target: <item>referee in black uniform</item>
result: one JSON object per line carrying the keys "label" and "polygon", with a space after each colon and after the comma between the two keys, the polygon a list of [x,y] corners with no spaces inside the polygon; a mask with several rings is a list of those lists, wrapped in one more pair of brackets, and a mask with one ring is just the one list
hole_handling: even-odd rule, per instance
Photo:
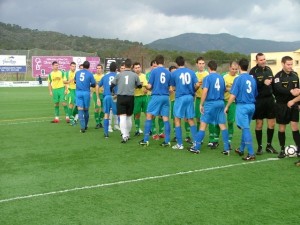
{"label": "referee in black uniform", "polygon": [[275,75],[273,84],[273,88],[276,101],[275,107],[276,113],[276,123],[279,124],[278,136],[281,149],[281,151],[277,158],[284,158],[285,156],[284,150],[286,137],[285,135],[286,125],[290,124],[295,144],[298,150],[298,156],[300,156],[299,152],[300,142],[300,137],[298,125],[299,117],[298,102],[292,105],[288,105],[289,102],[295,98],[295,96],[299,95],[299,81],[298,74],[293,71],[293,59],[289,56],[284,56],[281,61],[283,69]]}
{"label": "referee in black uniform", "polygon": [[266,59],[264,53],[258,53],[256,56],[257,65],[250,70],[249,74],[255,78],[257,84],[258,94],[256,98],[255,111],[253,117],[256,121],[255,133],[258,146],[257,153],[255,154],[259,155],[263,154],[262,141],[262,136],[263,120],[267,118],[267,145],[265,150],[270,153],[278,154],[278,152],[274,149],[272,145],[272,141],[274,133],[275,121],[275,111],[274,113],[275,102],[273,94],[272,85],[273,75],[272,71],[270,67],[266,66]]}

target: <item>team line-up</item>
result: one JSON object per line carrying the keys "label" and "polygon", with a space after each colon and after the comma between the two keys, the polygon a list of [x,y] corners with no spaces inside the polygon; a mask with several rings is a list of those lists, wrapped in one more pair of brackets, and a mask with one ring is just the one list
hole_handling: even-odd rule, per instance
{"label": "team line-up", "polygon": [[[248,72],[249,62],[246,58],[229,64],[229,72],[222,76],[217,73],[217,64],[214,60],[207,62],[207,68],[203,57],[197,57],[196,62],[198,70],[195,72],[185,66],[185,61],[182,56],[178,56],[175,61],[178,66],[172,66],[168,69],[164,67],[164,56],[158,55],[151,63],[151,71],[146,74],[142,73],[140,63],[126,59],[118,69],[115,62],[110,63],[110,72],[104,75],[102,65],[98,65],[96,74],[92,74],[89,70],[90,63],[86,61],[80,66],[80,70],[76,71],[76,64],[72,61],[69,71],[63,72],[58,69],[59,65],[55,60],[52,64],[53,70],[48,76],[48,86],[50,95],[53,99],[55,115],[53,123],[59,123],[59,102],[64,108],[67,122],[74,126],[77,122],[77,113],[80,126],[80,132],[85,133],[88,127],[90,102],[92,97],[95,108],[96,129],[104,127],[104,137],[108,138],[113,127],[121,131],[121,143],[126,143],[130,138],[130,133],[132,126],[132,115],[134,116],[135,136],[144,135],[139,145],[148,146],[151,135],[156,140],[163,138],[162,147],[171,147],[171,130],[170,119],[172,120],[175,136],[172,140],[177,143],[171,148],[182,150],[184,140],[190,144],[187,150],[196,154],[200,153],[207,126],[209,126],[209,147],[216,148],[219,144],[219,137],[221,132],[224,148],[223,155],[230,155],[235,122],[242,132],[240,146],[234,150],[244,160],[255,160],[257,155],[263,154],[262,131],[264,120],[267,120],[267,142],[265,152],[277,154],[279,159],[287,156],[286,149],[285,125],[290,124],[295,145],[295,153],[299,157],[300,136],[298,127],[299,117],[298,103],[300,99],[299,79],[297,73],[293,69],[293,60],[289,55],[282,58],[282,70],[274,75],[272,71],[266,64],[266,59],[264,53],[257,53],[256,58],[257,65]],[[258,146],[256,153],[254,151],[250,127],[251,119],[255,120],[255,134]],[[278,136],[280,147],[279,154],[272,145],[276,122],[278,126]],[[140,128],[140,119],[141,113],[145,113],[146,117],[143,132]],[[184,120],[185,132],[185,139],[182,138],[181,120]],[[158,121],[158,132],[155,125],[156,117]],[[111,123],[112,117],[114,117],[115,127]],[[244,149],[248,149],[248,154],[244,156]],[[295,164],[300,167],[300,160]]]}

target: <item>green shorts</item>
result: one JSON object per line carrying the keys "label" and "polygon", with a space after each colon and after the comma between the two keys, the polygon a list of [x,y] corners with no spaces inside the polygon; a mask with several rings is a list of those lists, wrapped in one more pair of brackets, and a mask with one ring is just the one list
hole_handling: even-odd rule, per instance
{"label": "green shorts", "polygon": [[195,99],[195,117],[196,119],[200,119],[201,118],[201,114],[200,109],[201,98],[197,97]]}
{"label": "green shorts", "polygon": [[64,92],[65,92],[65,88],[63,87],[61,88],[54,89],[52,90],[53,96],[53,102],[56,103],[62,102],[66,102],[66,96]]}
{"label": "green shorts", "polygon": [[75,89],[69,89],[69,93],[67,97],[68,101],[68,104],[70,104],[74,105],[75,103],[76,96],[75,91]]}
{"label": "green shorts", "polygon": [[142,95],[144,96],[134,96],[134,109],[133,113],[136,114],[143,112],[146,113],[148,102],[148,96],[146,95]]}
{"label": "green shorts", "polygon": [[[101,107],[97,105],[97,97],[95,92],[94,91],[92,98],[93,96],[94,108],[96,109],[101,108]],[[101,106],[103,107],[103,94],[101,93],[99,93],[99,97],[101,102]]]}
{"label": "green shorts", "polygon": [[[236,108],[236,104],[234,101],[230,106],[227,113],[227,122],[231,123],[235,122],[235,116]],[[227,105],[228,101],[225,101],[225,105]]]}

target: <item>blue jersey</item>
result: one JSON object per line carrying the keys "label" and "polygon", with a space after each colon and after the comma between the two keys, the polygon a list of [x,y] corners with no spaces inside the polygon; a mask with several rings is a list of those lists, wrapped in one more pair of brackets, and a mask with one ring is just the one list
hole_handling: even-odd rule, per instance
{"label": "blue jersey", "polygon": [[176,98],[186,95],[190,95],[194,96],[195,92],[195,88],[194,87],[198,80],[196,76],[195,72],[187,68],[178,68],[172,73],[171,78],[171,85],[175,87],[176,88],[175,97]]}
{"label": "blue jersey", "polygon": [[90,88],[92,84],[95,85],[96,83],[93,75],[90,71],[86,69],[82,69],[82,70],[77,71],[75,75],[76,89],[76,91],[86,91],[90,92]]}
{"label": "blue jersey", "polygon": [[202,89],[206,88],[208,89],[207,96],[205,101],[224,100],[225,87],[225,83],[224,78],[220,75],[216,73],[211,73],[203,79]]}
{"label": "blue jersey", "polygon": [[255,99],[258,93],[257,91],[257,87],[256,82],[253,77],[247,73],[244,73],[240,75],[234,80],[230,93],[236,96],[236,103],[250,104],[255,103]]}
{"label": "blue jersey", "polygon": [[[112,72],[105,74],[103,78],[101,79],[99,83],[98,82],[99,87],[102,87],[102,85],[104,89],[103,96],[111,95],[110,87],[112,82],[114,79],[116,75],[116,73],[115,72]],[[116,94],[116,91],[115,92]]]}
{"label": "blue jersey", "polygon": [[152,88],[152,95],[168,95],[169,97],[169,87],[171,83],[171,74],[168,70],[163,67],[159,66],[151,71],[150,79],[149,79],[148,83],[151,84]]}

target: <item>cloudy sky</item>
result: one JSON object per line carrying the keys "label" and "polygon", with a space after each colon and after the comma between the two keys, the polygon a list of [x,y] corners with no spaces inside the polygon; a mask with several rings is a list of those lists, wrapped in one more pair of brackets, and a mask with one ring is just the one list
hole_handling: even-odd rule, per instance
{"label": "cloudy sky", "polygon": [[240,37],[245,37],[255,39],[263,39],[279,41],[300,41],[300,0],[294,0],[228,0],[224,1],[220,0],[129,0],[40,0],[0,0],[0,21],[5,23],[16,24],[26,28],[48,31],[55,31],[70,35],[80,36],[84,35],[97,38],[105,38],[135,41],[146,44],[156,40],[174,36],[184,33],[207,33],[211,34],[222,33],[228,33]]}

